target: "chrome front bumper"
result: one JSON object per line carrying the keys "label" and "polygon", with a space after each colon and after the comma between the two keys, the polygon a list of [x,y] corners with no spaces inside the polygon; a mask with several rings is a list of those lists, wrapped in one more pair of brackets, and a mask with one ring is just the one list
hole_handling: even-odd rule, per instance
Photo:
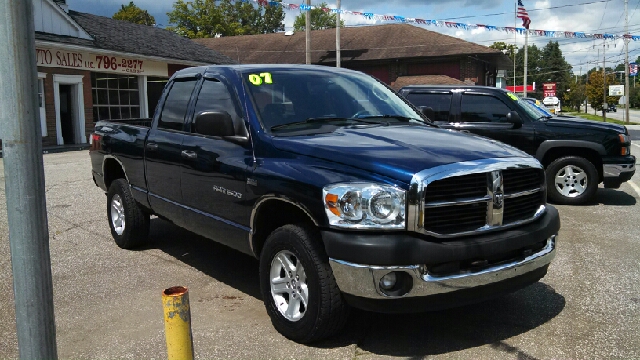
{"label": "chrome front bumper", "polygon": [[603,169],[604,177],[620,177],[623,173],[635,172],[635,162],[630,164],[604,164]]}
{"label": "chrome front bumper", "polygon": [[360,297],[375,299],[394,298],[401,298],[397,296],[389,296],[380,291],[379,284],[382,277],[392,271],[400,271],[408,273],[412,277],[413,285],[410,291],[401,297],[421,297],[452,292],[460,290],[473,288],[498,282],[525,274],[548,265],[555,258],[556,235],[549,238],[545,247],[539,251],[521,260],[495,266],[479,271],[440,277],[431,275],[426,272],[426,267],[422,265],[400,266],[373,266],[350,263],[335,259],[329,259],[338,286],[342,292]]}

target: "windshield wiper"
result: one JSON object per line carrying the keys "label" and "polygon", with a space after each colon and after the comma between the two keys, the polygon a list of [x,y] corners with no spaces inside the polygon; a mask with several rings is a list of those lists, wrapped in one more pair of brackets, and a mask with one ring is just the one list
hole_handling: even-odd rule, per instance
{"label": "windshield wiper", "polygon": [[361,119],[377,119],[375,118],[382,119],[388,119],[390,118],[408,122],[412,120],[421,121],[419,122],[424,122],[423,120],[404,116],[400,115],[396,115],[385,114],[381,115],[363,115],[358,117]]}
{"label": "windshield wiper", "polygon": [[269,129],[273,130],[277,130],[291,126],[314,123],[334,122],[337,121],[351,121],[369,124],[374,125],[380,125],[380,122],[373,122],[358,118],[333,117],[319,117],[315,118],[309,118],[305,120],[284,124],[274,126]]}

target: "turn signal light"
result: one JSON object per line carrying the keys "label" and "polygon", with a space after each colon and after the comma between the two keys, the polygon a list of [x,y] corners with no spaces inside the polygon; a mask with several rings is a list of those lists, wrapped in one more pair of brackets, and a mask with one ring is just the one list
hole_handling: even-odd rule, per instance
{"label": "turn signal light", "polygon": [[331,212],[337,216],[341,216],[340,210],[338,208],[338,196],[335,194],[327,194],[325,198],[325,203],[327,204],[328,208]]}
{"label": "turn signal light", "polygon": [[621,150],[621,155],[624,156],[629,155],[630,152],[628,147],[622,147]]}

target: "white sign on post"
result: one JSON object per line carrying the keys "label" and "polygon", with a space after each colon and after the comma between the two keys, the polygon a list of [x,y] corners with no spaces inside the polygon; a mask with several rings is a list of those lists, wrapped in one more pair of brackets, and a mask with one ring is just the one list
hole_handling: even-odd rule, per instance
{"label": "white sign on post", "polygon": [[624,85],[610,85],[609,88],[609,96],[623,96],[624,94]]}

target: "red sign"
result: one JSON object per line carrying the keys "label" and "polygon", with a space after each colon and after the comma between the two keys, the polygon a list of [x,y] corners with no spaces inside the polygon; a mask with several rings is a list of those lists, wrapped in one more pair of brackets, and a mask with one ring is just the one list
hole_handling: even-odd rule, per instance
{"label": "red sign", "polygon": [[[513,86],[506,86],[506,89],[514,93],[524,93],[524,86],[522,85],[516,85],[515,87]],[[527,92],[532,93],[535,91],[535,85],[527,85]]]}
{"label": "red sign", "polygon": [[544,83],[543,86],[543,91],[544,97],[556,97],[556,83]]}

